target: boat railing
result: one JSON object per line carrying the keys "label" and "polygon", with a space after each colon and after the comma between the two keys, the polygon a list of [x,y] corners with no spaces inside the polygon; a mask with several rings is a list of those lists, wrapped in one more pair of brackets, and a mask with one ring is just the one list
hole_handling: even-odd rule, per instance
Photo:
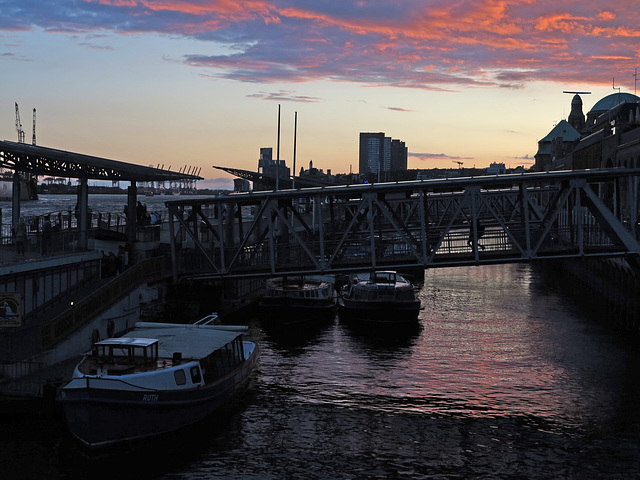
{"label": "boat railing", "polygon": [[85,376],[75,380],[85,383],[87,389],[92,388],[100,388],[101,383],[104,388],[113,389],[113,385],[120,384],[130,388],[124,388],[124,390],[137,390],[153,392],[157,392],[158,388],[147,387],[134,384],[118,378],[110,378],[89,376]]}
{"label": "boat railing", "polygon": [[194,325],[209,325],[213,323],[215,324],[218,321],[219,317],[216,313],[212,313],[212,314],[206,316],[199,320],[195,322],[194,321]]}

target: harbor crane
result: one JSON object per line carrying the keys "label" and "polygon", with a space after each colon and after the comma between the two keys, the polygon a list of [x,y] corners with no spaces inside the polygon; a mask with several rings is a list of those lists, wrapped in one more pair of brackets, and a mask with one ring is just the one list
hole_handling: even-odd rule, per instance
{"label": "harbor crane", "polygon": [[452,161],[453,163],[457,163],[460,169],[462,169],[463,163],[464,162],[458,161]]}
{"label": "harbor crane", "polygon": [[25,139],[25,133],[22,127],[21,121],[20,119],[19,108],[17,102],[15,102],[16,124],[16,128],[18,136],[18,142],[20,143],[24,143]]}

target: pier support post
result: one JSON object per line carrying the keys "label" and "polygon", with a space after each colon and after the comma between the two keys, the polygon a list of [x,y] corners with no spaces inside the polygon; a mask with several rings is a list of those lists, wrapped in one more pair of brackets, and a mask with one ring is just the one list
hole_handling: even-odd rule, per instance
{"label": "pier support post", "polygon": [[91,219],[89,218],[88,203],[88,180],[85,178],[81,178],[78,188],[76,213],[77,217],[79,235],[78,242],[78,246],[80,250],[86,250],[88,247],[88,230],[90,226]]}
{"label": "pier support post", "polygon": [[17,170],[13,175],[12,200],[12,227],[15,228],[18,223],[20,216],[20,199],[21,191],[20,176]]}
{"label": "pier support post", "polygon": [[136,181],[132,180],[130,185],[127,190],[127,208],[126,231],[126,235],[128,247],[129,261],[129,265],[133,265],[135,258],[135,246],[137,222],[137,188]]}

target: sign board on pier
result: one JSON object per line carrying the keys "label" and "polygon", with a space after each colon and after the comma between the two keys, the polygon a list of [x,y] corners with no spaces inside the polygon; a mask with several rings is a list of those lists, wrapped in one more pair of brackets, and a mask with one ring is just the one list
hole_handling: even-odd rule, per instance
{"label": "sign board on pier", "polygon": [[21,293],[0,293],[0,327],[18,327],[22,325],[21,304]]}

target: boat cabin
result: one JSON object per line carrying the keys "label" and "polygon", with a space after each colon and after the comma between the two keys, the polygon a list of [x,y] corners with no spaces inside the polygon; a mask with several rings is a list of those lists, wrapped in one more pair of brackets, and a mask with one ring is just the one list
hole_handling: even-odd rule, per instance
{"label": "boat cabin", "polygon": [[397,273],[393,271],[379,271],[370,276],[369,283],[390,284],[395,285],[397,280]]}
{"label": "boat cabin", "polygon": [[96,369],[98,373],[102,370],[108,368],[109,373],[114,374],[118,372],[127,373],[133,368],[138,367],[151,367],[157,364],[159,353],[159,342],[157,339],[145,338],[132,338],[122,337],[120,338],[111,338],[95,343],[92,350],[91,361],[96,364]]}
{"label": "boat cabin", "polygon": [[410,302],[415,301],[415,293],[411,284],[401,275],[394,271],[377,271],[370,274],[353,274],[350,279],[350,283],[344,287],[343,293],[343,297],[358,301],[389,301]]}

